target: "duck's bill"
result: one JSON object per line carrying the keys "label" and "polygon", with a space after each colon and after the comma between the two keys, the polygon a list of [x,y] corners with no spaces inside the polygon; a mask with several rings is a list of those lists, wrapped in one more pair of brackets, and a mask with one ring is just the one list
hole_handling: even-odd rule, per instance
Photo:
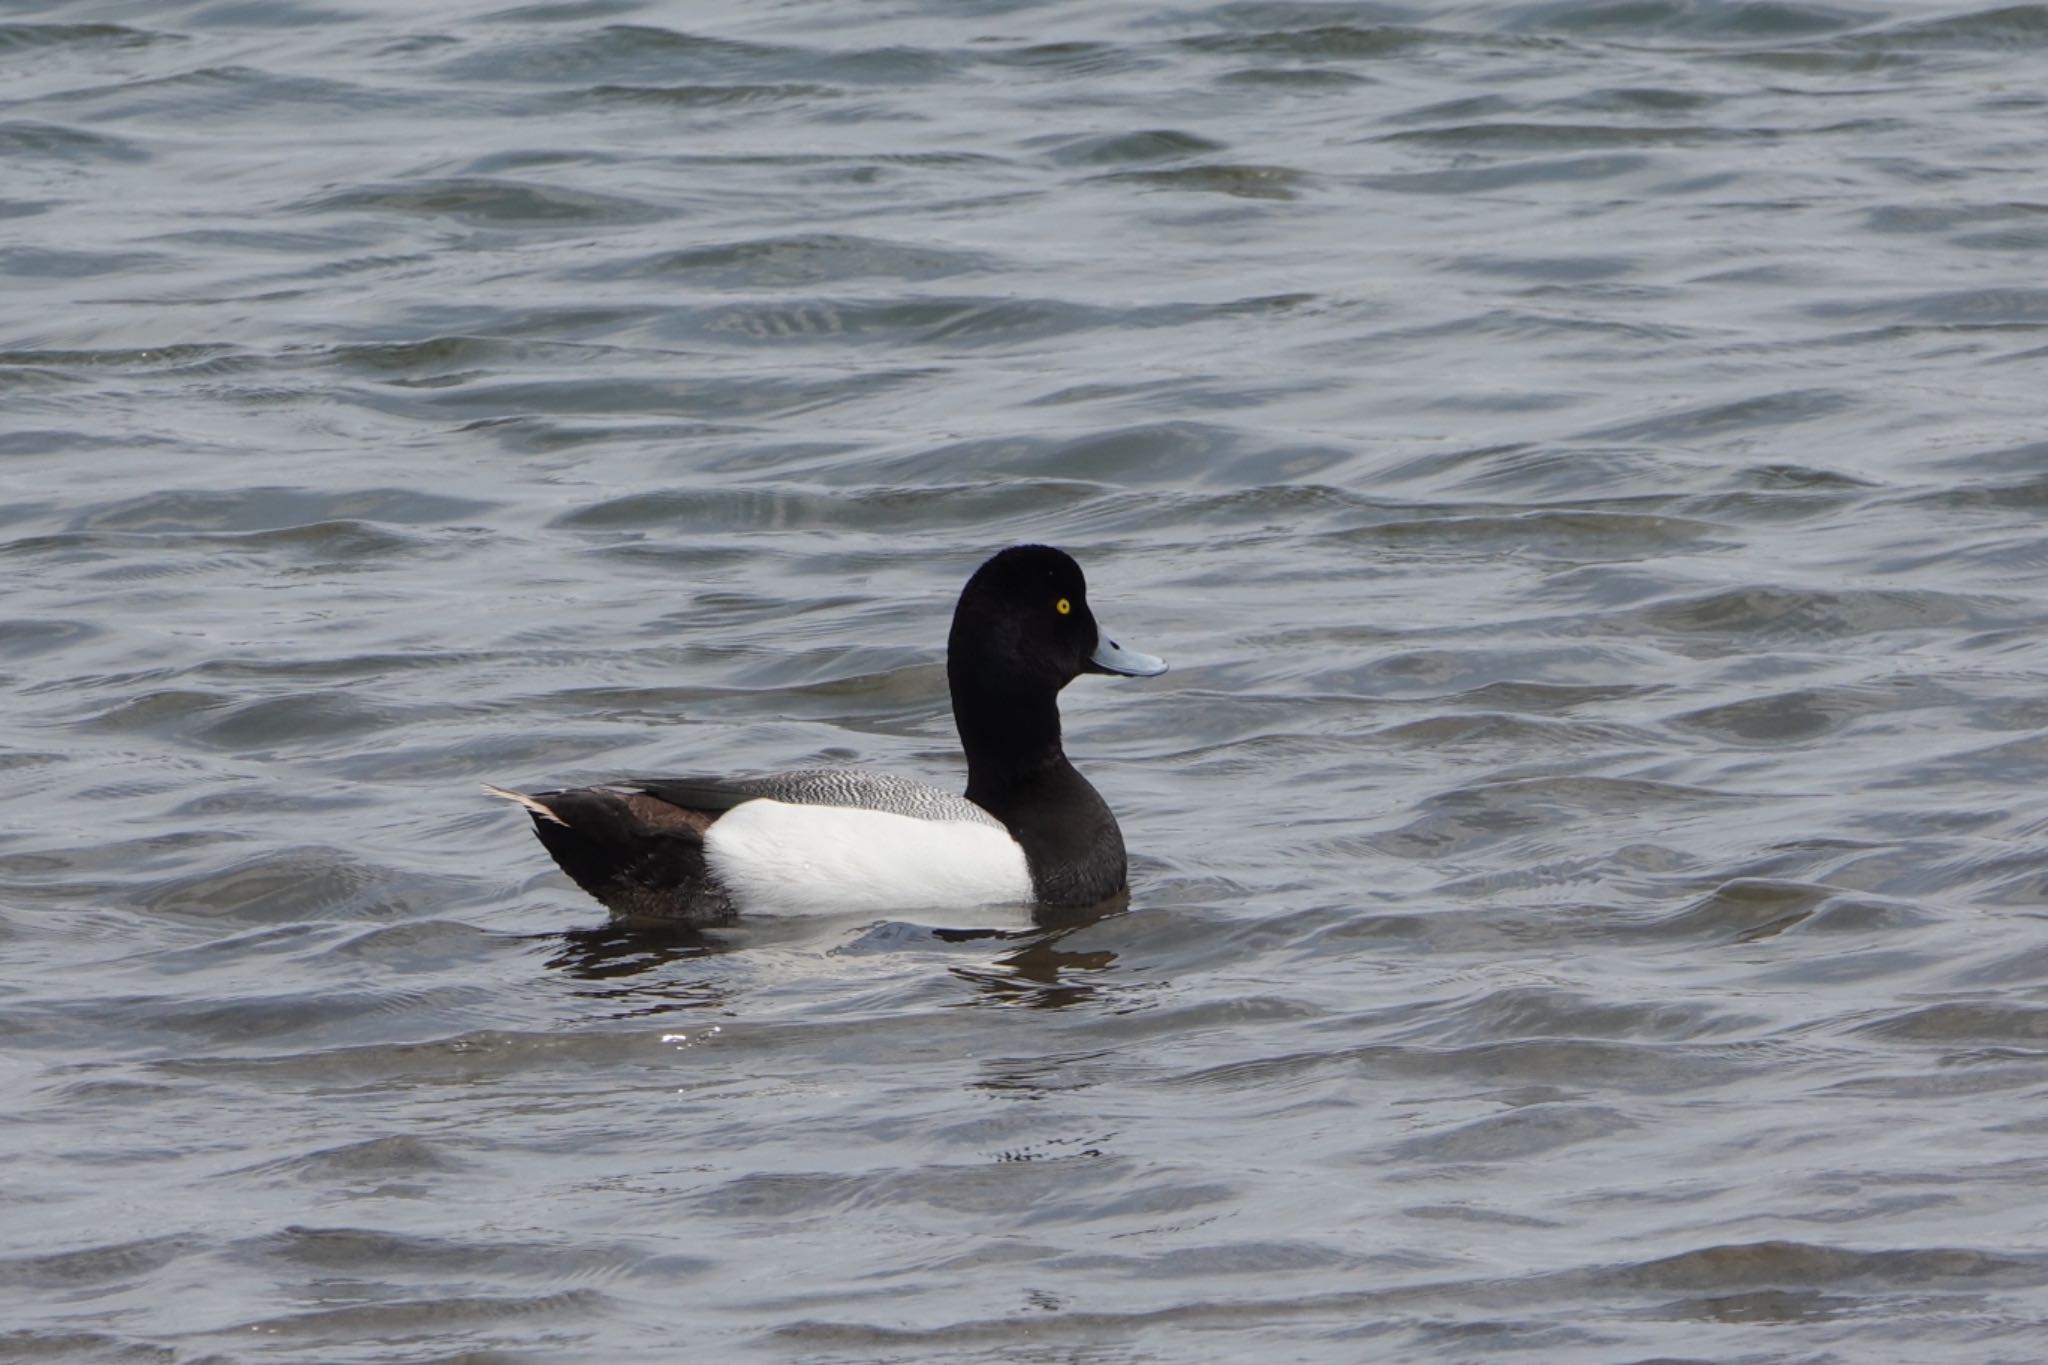
{"label": "duck's bill", "polygon": [[1163,659],[1137,651],[1124,648],[1106,636],[1098,636],[1098,644],[1089,661],[1088,671],[1135,677],[1147,677],[1156,676],[1167,671],[1168,665]]}

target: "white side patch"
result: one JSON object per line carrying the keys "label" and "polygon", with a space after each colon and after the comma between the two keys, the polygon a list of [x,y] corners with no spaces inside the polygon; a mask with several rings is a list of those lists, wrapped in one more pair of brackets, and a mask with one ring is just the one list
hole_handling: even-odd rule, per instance
{"label": "white side patch", "polygon": [[742,912],[796,914],[901,912],[1033,901],[1033,889],[1023,850],[1003,828],[974,822],[929,820],[861,808],[799,805],[761,799],[742,803],[718,818],[704,836],[706,864]]}

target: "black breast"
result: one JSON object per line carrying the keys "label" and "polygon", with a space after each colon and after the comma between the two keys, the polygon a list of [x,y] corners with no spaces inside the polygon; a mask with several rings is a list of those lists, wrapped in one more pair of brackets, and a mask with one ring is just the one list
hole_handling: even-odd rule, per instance
{"label": "black breast", "polygon": [[983,800],[971,788],[968,794],[1001,820],[1024,849],[1037,901],[1046,907],[1079,908],[1097,905],[1125,891],[1127,878],[1126,852],[1119,827],[1105,800],[1069,763],[1063,762],[1027,780],[1010,784],[1000,798]]}

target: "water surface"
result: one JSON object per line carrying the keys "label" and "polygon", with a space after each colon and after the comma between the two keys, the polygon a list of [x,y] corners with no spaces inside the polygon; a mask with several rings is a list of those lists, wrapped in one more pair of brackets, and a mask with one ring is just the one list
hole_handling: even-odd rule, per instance
{"label": "water surface", "polygon": [[[2048,1006],[2043,358],[2048,355],[2048,6],[1563,1],[1529,5],[904,3],[85,3],[0,17],[0,769],[0,1358],[169,1361],[1094,1360],[2028,1361],[2043,1354]],[[1129,912],[1073,929],[960,939],[925,921],[759,922],[703,938],[612,930],[478,785],[854,761],[959,784],[941,660],[951,596],[981,557],[1019,539],[1071,548],[1117,637],[1176,665],[1149,683],[1084,678],[1066,693],[1069,748],[1119,812],[1134,861]]]}

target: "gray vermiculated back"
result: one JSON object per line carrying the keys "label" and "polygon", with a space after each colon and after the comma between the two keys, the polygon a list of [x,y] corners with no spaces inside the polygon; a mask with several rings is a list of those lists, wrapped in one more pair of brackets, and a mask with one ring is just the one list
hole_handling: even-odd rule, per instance
{"label": "gray vermiculated back", "polygon": [[928,820],[969,821],[1002,828],[1000,821],[965,797],[893,774],[853,768],[821,768],[790,771],[761,777],[735,779],[725,784],[761,797],[795,804],[863,808]]}

